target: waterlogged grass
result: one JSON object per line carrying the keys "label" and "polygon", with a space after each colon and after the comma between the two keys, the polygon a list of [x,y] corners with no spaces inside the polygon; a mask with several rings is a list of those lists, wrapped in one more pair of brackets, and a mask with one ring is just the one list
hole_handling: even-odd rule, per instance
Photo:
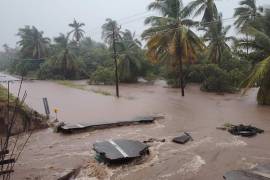
{"label": "waterlogged grass", "polygon": [[112,94],[111,93],[100,89],[96,90],[97,89],[91,89],[91,91],[95,93],[100,94],[107,96],[112,96]]}
{"label": "waterlogged grass", "polygon": [[[8,97],[8,93],[6,88],[4,88],[1,84],[0,86],[0,101],[5,102],[3,101],[7,101]],[[10,100],[11,102],[15,100],[15,97],[14,96],[10,94]]]}
{"label": "waterlogged grass", "polygon": [[84,85],[76,84],[74,82],[66,80],[57,80],[56,83],[58,83],[58,84],[73,88],[74,88],[82,90],[86,90],[86,86],[88,85]]}
{"label": "waterlogged grass", "polygon": [[111,93],[104,90],[98,89],[87,89],[87,85],[79,84],[77,84],[71,81],[65,80],[59,80],[55,81],[55,82],[61,85],[67,86],[68,87],[82,90],[86,91],[90,91],[95,93],[107,96],[112,96],[112,94]]}

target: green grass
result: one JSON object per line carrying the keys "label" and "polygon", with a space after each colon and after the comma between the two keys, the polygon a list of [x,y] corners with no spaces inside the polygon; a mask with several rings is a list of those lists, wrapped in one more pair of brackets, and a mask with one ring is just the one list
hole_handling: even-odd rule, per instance
{"label": "green grass", "polygon": [[113,95],[109,92],[103,90],[97,89],[99,90],[93,89],[90,90],[95,93],[100,94],[107,96],[111,96]]}
{"label": "green grass", "polygon": [[74,82],[67,80],[59,80],[55,81],[55,82],[61,85],[67,86],[68,87],[82,90],[86,91],[90,91],[95,93],[107,96],[111,96],[112,95],[111,93],[100,89],[96,90],[97,89],[91,89],[89,90],[86,88],[87,86],[88,85],[76,84]]}
{"label": "green grass", "polygon": [[65,80],[59,80],[55,81],[55,82],[61,85],[63,85],[69,87],[78,89],[82,90],[86,90],[86,88],[84,88],[88,85],[82,85],[76,84],[71,81]]}
{"label": "green grass", "polygon": [[[8,95],[7,89],[5,88],[1,85],[0,86],[0,101],[5,102],[7,101]],[[10,94],[10,100],[11,102],[15,100],[15,97],[14,96]]]}

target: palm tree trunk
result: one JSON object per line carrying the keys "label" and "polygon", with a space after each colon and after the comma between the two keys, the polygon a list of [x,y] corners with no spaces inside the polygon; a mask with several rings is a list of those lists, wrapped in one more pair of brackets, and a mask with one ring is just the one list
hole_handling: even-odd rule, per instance
{"label": "palm tree trunk", "polygon": [[246,48],[247,52],[247,57],[249,54],[249,46],[248,48],[249,44],[248,46],[249,41],[249,37],[247,33],[246,35],[247,41],[247,48],[246,46],[247,50]]}
{"label": "palm tree trunk", "polygon": [[182,55],[182,52],[180,42],[180,36],[178,32],[177,31],[176,46],[176,55],[177,59],[179,62],[178,70],[179,72],[179,82],[181,90],[181,93],[184,98],[185,94],[184,85],[183,68]]}
{"label": "palm tree trunk", "polygon": [[117,62],[116,49],[115,38],[116,40],[115,35],[115,26],[113,29],[113,45],[114,55],[115,71],[115,77],[116,91],[116,95],[118,99],[119,97],[119,85],[118,70],[118,66]]}
{"label": "palm tree trunk", "polygon": [[42,58],[41,57],[41,56],[40,53],[41,55],[40,50],[40,44],[38,42],[38,59]]}

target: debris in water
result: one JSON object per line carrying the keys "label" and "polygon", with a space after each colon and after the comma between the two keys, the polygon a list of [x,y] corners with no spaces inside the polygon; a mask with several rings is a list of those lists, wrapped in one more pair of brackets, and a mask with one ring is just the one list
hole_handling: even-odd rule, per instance
{"label": "debris in water", "polygon": [[135,159],[143,156],[144,155],[149,154],[149,146],[145,144],[138,141],[122,139],[117,139],[119,140],[111,140],[100,142],[98,142],[93,145],[93,149],[96,151],[97,155],[97,159],[103,162],[110,163],[121,163],[128,162]]}
{"label": "debris in water", "polygon": [[261,165],[254,168],[250,170],[236,170],[225,173],[224,178],[226,180],[270,180],[270,164],[265,164],[267,165]]}
{"label": "debris in water", "polygon": [[193,140],[190,134],[185,132],[183,134],[179,136],[174,138],[172,141],[179,144],[184,144],[191,140]]}
{"label": "debris in water", "polygon": [[73,169],[65,175],[57,179],[60,180],[66,180],[75,179],[78,174],[80,173],[81,167],[80,167]]}
{"label": "debris in water", "polygon": [[260,134],[264,132],[264,130],[254,127],[250,125],[246,126],[247,125],[242,125],[242,124],[235,126],[237,125],[227,124],[225,125],[223,126],[225,127],[218,127],[217,129],[223,130],[227,130],[229,132],[233,135],[247,137],[251,137],[255,136],[259,133]]}
{"label": "debris in water", "polygon": [[251,137],[257,135],[258,133],[260,134],[264,132],[264,130],[254,127],[249,125],[250,126],[246,126],[241,124],[242,125],[234,126],[228,130],[231,134],[235,135],[239,135],[245,137]]}
{"label": "debris in water", "polygon": [[166,140],[167,139],[162,139],[150,138],[150,139],[143,141],[143,143],[147,143],[160,142],[165,142]]}
{"label": "debris in water", "polygon": [[76,131],[81,131],[91,129],[95,130],[99,129],[103,129],[116,127],[133,125],[142,124],[148,124],[153,123],[156,119],[156,118],[152,116],[147,116],[149,117],[137,117],[133,119],[126,121],[118,121],[120,122],[115,121],[114,123],[104,123],[100,124],[86,123],[69,124],[61,124],[61,125],[57,127],[58,132],[67,133],[72,133]]}

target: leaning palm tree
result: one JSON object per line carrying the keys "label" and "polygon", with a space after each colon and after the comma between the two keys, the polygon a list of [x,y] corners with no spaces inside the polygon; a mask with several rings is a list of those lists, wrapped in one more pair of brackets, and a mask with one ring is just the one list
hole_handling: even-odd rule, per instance
{"label": "leaning palm tree", "polygon": [[223,56],[224,52],[231,52],[230,47],[228,44],[229,41],[233,41],[234,39],[235,38],[231,36],[227,36],[229,29],[230,31],[231,26],[223,26],[222,17],[222,15],[220,14],[217,21],[215,23],[211,23],[206,30],[206,34],[204,35],[204,39],[209,43],[207,49],[208,60],[212,63],[218,64],[219,63],[220,63]]}
{"label": "leaning palm tree", "polygon": [[194,13],[194,17],[195,17],[203,13],[202,22],[202,23],[206,23],[206,27],[207,25],[207,23],[214,21],[218,18],[218,11],[215,3],[214,1],[216,0],[195,0],[191,2],[186,6],[184,11],[186,15],[190,15]]}
{"label": "leaning palm tree", "polygon": [[80,23],[78,22],[74,19],[73,23],[69,24],[70,27],[74,29],[67,34],[70,35],[72,34],[73,38],[73,40],[77,42],[77,43],[84,37],[85,31],[81,28],[86,25],[84,23]]}
{"label": "leaning palm tree", "polygon": [[26,27],[19,29],[19,33],[17,34],[21,39],[18,43],[21,48],[21,52],[24,58],[28,58],[39,59],[44,58],[45,55],[46,57],[46,54],[50,40],[49,38],[43,37],[43,31],[39,31],[36,27],[32,26],[33,27],[28,26],[24,26]]}
{"label": "leaning palm tree", "polygon": [[60,34],[58,37],[54,38],[55,44],[55,55],[53,58],[58,66],[60,66],[61,71],[63,71],[59,74],[63,74],[64,78],[68,79],[66,78],[74,77],[74,73],[76,68],[78,68],[77,65],[77,63],[75,61],[76,57],[75,56],[72,52],[72,50],[69,43],[68,35]]}
{"label": "leaning palm tree", "polygon": [[118,45],[122,38],[122,36],[121,27],[116,23],[118,22],[111,20],[113,19],[106,19],[106,23],[102,26],[102,38],[104,39],[105,43],[107,43],[110,49],[112,49],[114,52],[114,56],[113,54],[114,59],[115,71],[115,76],[116,92],[116,96],[119,97],[119,89],[118,85],[119,81],[118,72],[118,66],[117,53],[117,49]]}
{"label": "leaning palm tree", "polygon": [[263,58],[254,68],[249,77],[245,80],[243,84],[242,84],[245,89],[244,92],[245,92],[250,88],[255,86],[259,86],[259,90],[257,96],[257,100],[259,104],[264,105],[270,105],[270,30],[269,32],[270,26],[270,10],[266,10],[266,14],[260,20],[260,21],[262,25],[261,27],[257,27],[249,26],[246,30],[249,36],[253,37],[254,39],[252,43],[251,42],[253,51],[258,51]]}
{"label": "leaning palm tree", "polygon": [[193,62],[196,60],[198,52],[204,49],[204,45],[200,38],[189,28],[197,24],[191,20],[187,19],[183,11],[183,5],[182,0],[158,0],[151,3],[148,7],[149,10],[156,10],[163,16],[153,16],[149,17],[145,20],[145,24],[152,26],[149,29],[145,30],[142,36],[147,42],[147,46],[148,50],[147,54],[150,59],[154,61],[172,61],[173,67],[177,67],[177,70],[179,82],[179,87],[181,87],[182,96],[184,96],[184,87],[183,66],[183,62]]}
{"label": "leaning palm tree", "polygon": [[261,12],[263,12],[263,8],[256,5],[256,0],[243,0],[239,2],[240,7],[236,8],[234,14],[234,18],[235,16],[236,20],[234,23],[234,24],[242,33],[246,34],[246,38],[239,40],[239,43],[247,45],[246,46],[247,54],[249,54],[249,39],[248,34],[244,32],[247,27],[251,24],[254,24],[257,18],[261,16]]}
{"label": "leaning palm tree", "polygon": [[143,58],[143,53],[141,47],[141,42],[137,39],[135,37],[135,33],[132,34],[129,30],[126,30],[123,34],[123,36],[120,44],[119,67],[120,76],[120,80],[124,82],[133,82],[137,81],[137,77],[139,72],[141,68],[141,62]]}

